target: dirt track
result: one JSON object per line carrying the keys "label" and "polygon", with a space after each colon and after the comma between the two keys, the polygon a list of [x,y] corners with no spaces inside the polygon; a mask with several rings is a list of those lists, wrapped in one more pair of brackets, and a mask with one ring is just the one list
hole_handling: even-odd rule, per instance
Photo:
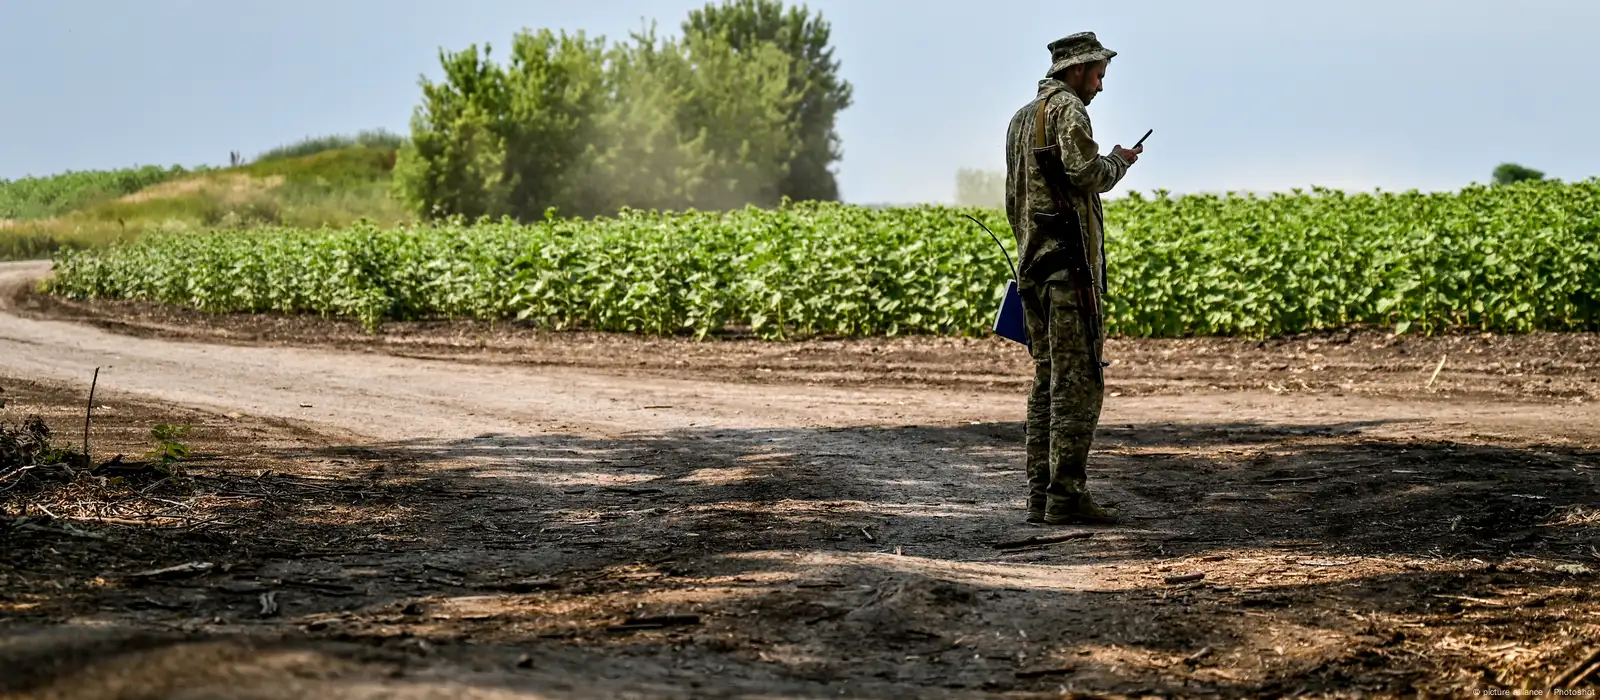
{"label": "dirt track", "polygon": [[[553,337],[501,329],[406,327],[363,340],[336,323],[207,320],[133,305],[56,305],[25,296],[0,316],[0,384],[70,427],[73,406],[97,365],[107,424],[122,429],[181,414],[212,461],[191,470],[221,482],[270,468],[287,482],[256,476],[249,491],[282,495],[274,512],[243,512],[219,540],[191,544],[133,528],[114,531],[145,555],[97,541],[79,555],[42,532],[14,536],[22,556],[0,580],[12,602],[0,659],[27,669],[0,688],[45,697],[132,697],[84,687],[103,677],[135,687],[189,687],[196,697],[1059,697],[1063,688],[1106,696],[1465,694],[1500,683],[1538,682],[1600,645],[1594,570],[1600,567],[1600,455],[1591,336],[1439,339],[1402,346],[1379,336],[1266,344],[1195,341],[1113,344],[1114,371],[1091,478],[1097,491],[1131,516],[1124,526],[1066,529],[1023,527],[1020,422],[1028,368],[1019,348],[988,340],[773,344]],[[113,575],[206,557],[231,570],[132,590]],[[629,614],[696,613],[687,627],[606,632]],[[994,542],[1066,531],[1086,538],[1011,552]],[[0,265],[0,299],[44,268]],[[170,499],[199,508],[229,491],[201,488]],[[282,612],[261,618],[254,596],[283,590]],[[1444,350],[1458,358],[1433,386],[1425,384]],[[1191,572],[1204,580],[1167,584],[1166,577]],[[22,662],[66,658],[61,669]]]}

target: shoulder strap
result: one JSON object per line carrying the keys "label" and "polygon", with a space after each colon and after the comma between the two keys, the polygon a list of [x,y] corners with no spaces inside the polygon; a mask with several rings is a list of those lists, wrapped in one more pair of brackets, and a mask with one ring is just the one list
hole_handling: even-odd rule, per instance
{"label": "shoulder strap", "polygon": [[1041,148],[1045,146],[1045,113],[1050,95],[1048,93],[1041,98],[1036,113],[1035,138],[1035,146]]}
{"label": "shoulder strap", "polygon": [[1040,97],[1038,109],[1036,111],[1035,138],[1035,146],[1039,148],[1043,148],[1047,146],[1045,135],[1045,113],[1049,101],[1060,89],[1054,89],[1046,92]]}

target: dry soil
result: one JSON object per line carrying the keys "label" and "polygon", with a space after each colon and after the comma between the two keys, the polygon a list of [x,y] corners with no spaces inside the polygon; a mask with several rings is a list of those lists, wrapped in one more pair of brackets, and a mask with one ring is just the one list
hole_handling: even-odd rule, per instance
{"label": "dry soil", "polygon": [[[1565,681],[1590,696],[1600,684],[1600,616],[1600,431],[1593,335],[1397,337],[1374,330],[1271,340],[1111,341],[1107,403],[1093,457],[1091,488],[1127,516],[1120,526],[1050,527],[1023,525],[1022,400],[1031,369],[1021,348],[998,339],[769,342],[630,338],[464,322],[396,324],[373,336],[341,321],[263,316],[221,317],[138,304],[61,302],[29,291],[47,265],[0,265],[0,380],[9,421],[40,413],[67,443],[81,442],[89,378],[100,367],[90,445],[96,464],[123,454],[122,464],[70,482],[0,473],[0,698],[192,698],[1451,697]],[[142,458],[156,423],[187,425],[193,455],[169,475]]]}

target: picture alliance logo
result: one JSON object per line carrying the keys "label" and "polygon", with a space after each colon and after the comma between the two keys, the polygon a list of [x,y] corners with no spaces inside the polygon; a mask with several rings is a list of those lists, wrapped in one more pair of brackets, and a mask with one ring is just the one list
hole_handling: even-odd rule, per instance
{"label": "picture alliance logo", "polygon": [[1492,689],[1476,691],[1476,696],[1527,697],[1594,697],[1597,689],[1591,688],[1557,688],[1552,690],[1534,689]]}

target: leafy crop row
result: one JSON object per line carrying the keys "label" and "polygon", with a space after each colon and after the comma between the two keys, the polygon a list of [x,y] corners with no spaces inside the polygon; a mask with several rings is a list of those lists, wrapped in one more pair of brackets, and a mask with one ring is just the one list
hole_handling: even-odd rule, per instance
{"label": "leafy crop row", "polygon": [[[960,215],[972,213],[1008,240],[1004,215],[996,210],[927,206],[886,210],[809,202],[771,210],[701,213],[628,212],[606,219],[391,228],[368,225],[325,231],[278,229],[198,235],[158,235],[101,251],[65,252],[58,257],[54,291],[75,298],[143,299],[221,312],[317,313],[356,317],[368,323],[439,316],[521,319],[543,328],[702,334],[744,326],[763,336],[987,333],[1009,270],[990,239]],[[1360,324],[1386,324],[1429,332],[1460,326],[1499,331],[1593,329],[1600,318],[1600,181],[1468,188],[1458,193],[1342,193],[1327,190],[1262,197],[1131,195],[1108,204],[1110,294],[1105,304],[1109,333],[1135,336],[1266,335]]]}

